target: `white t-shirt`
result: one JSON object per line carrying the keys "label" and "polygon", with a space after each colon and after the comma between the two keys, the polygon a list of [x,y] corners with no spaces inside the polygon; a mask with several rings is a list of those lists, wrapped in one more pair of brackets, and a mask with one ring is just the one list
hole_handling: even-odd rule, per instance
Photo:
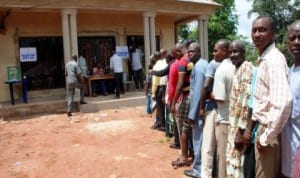
{"label": "white t-shirt", "polygon": [[110,67],[113,71],[115,73],[119,73],[123,72],[123,62],[121,57],[116,54],[114,54],[110,59]]}
{"label": "white t-shirt", "polygon": [[224,59],[218,68],[217,68],[214,79],[213,92],[214,98],[215,96],[215,100],[217,100],[217,110],[218,114],[217,118],[217,122],[226,123],[228,123],[229,117],[229,98],[231,90],[232,84],[232,80],[234,76],[236,70],[230,59]]}
{"label": "white t-shirt", "polygon": [[132,69],[134,70],[138,70],[142,69],[141,60],[141,54],[140,50],[136,49],[135,52],[132,53]]}

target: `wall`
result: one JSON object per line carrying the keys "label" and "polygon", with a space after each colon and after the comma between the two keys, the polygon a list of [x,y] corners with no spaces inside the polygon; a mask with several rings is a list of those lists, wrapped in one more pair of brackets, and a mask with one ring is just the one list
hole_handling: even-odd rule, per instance
{"label": "wall", "polygon": [[[7,80],[6,67],[15,65],[19,66],[19,58],[18,53],[19,49],[18,44],[18,37],[33,36],[62,36],[61,17],[60,11],[56,10],[49,10],[46,12],[12,11],[10,15],[6,20],[7,31],[5,35],[0,34],[0,91],[0,101],[9,101],[10,99],[8,85],[3,83]],[[78,10],[77,23],[79,36],[106,35],[114,35],[116,38],[116,45],[126,45],[126,35],[143,35],[143,17],[142,13],[122,13],[114,12],[108,13],[108,11],[95,11],[91,12]],[[174,46],[174,25],[173,18],[169,16],[164,16],[156,15],[156,35],[160,35],[161,48],[169,49]],[[18,98],[19,91],[16,91],[16,98]]]}

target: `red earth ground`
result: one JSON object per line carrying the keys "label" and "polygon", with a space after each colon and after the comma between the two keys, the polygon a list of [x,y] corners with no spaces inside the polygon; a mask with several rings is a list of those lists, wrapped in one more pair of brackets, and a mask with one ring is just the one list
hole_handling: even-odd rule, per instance
{"label": "red earth ground", "polygon": [[164,133],[160,131],[149,129],[153,122],[150,115],[145,114],[145,107],[134,107],[100,111],[96,113],[75,113],[71,120],[64,114],[58,114],[39,116],[35,116],[24,118],[13,118],[8,121],[0,120],[0,178],[76,178],[78,177],[89,178],[155,178],[159,177],[166,178],[184,178],[183,171],[191,167],[186,167],[175,169],[171,166],[171,161],[176,159],[179,155],[179,150],[168,148],[172,140],[166,137]]}

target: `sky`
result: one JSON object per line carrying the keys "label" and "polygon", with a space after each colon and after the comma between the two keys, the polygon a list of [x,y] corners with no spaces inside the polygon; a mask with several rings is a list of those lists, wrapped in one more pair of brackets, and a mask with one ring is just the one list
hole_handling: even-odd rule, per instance
{"label": "sky", "polygon": [[249,19],[247,15],[249,10],[251,9],[252,2],[247,2],[247,0],[235,0],[236,12],[237,10],[236,14],[238,15],[239,26],[238,24],[238,34],[244,35],[244,36],[248,37],[248,40],[251,41],[251,37],[250,32],[251,34],[251,28],[252,22],[256,16],[254,15],[252,15]]}

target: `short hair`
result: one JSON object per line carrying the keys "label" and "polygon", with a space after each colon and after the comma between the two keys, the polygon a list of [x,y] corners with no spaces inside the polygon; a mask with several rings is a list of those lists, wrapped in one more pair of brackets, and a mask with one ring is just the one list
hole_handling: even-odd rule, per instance
{"label": "short hair", "polygon": [[234,43],[239,46],[239,48],[243,51],[241,52],[245,53],[245,45],[243,41],[238,39],[233,41],[232,40],[231,44]]}
{"label": "short hair", "polygon": [[295,20],[292,24],[288,26],[288,31],[292,30],[294,27],[298,25],[299,27],[300,25],[300,20]]}
{"label": "short hair", "polygon": [[220,39],[215,43],[218,44],[219,44],[221,48],[224,48],[228,50],[230,43],[231,42],[227,39]]}
{"label": "short hair", "polygon": [[273,18],[267,15],[259,15],[259,16],[255,18],[253,22],[254,22],[259,19],[267,18],[269,20],[271,27],[272,30],[275,31],[276,31],[276,26],[274,21]]}

